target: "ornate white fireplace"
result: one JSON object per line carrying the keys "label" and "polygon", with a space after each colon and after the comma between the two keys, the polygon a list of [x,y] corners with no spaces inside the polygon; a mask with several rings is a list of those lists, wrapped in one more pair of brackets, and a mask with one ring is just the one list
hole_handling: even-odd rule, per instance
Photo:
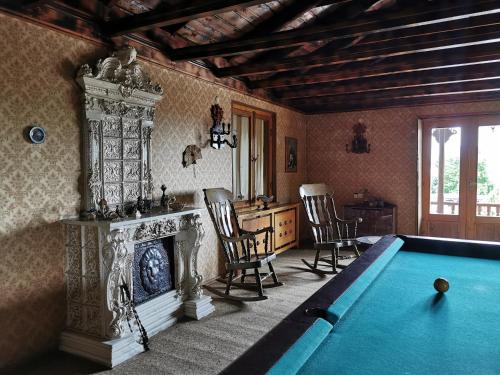
{"label": "ornate white fireplace", "polygon": [[[138,339],[138,331],[120,287],[123,283],[127,284],[133,294],[133,265],[135,244],[174,235],[174,290],[170,291],[137,306],[137,311],[149,337],[172,325],[184,314],[195,319],[200,319],[214,311],[210,297],[203,295],[201,287],[202,278],[197,271],[197,255],[204,233],[199,214],[200,210],[187,208],[179,212],[150,215],[137,219],[126,219],[120,222],[65,220],[67,239],[67,329],[62,335],[59,349],[85,357],[112,367],[144,350]],[[130,332],[128,317],[134,332]]]}
{"label": "ornate white fireplace", "polygon": [[[133,304],[134,288],[143,288],[153,294],[135,307],[137,314],[148,335],[151,336],[172,325],[183,315],[199,319],[215,311],[210,297],[204,296],[201,288],[202,276],[197,273],[197,255],[204,233],[199,208],[186,208],[175,212],[163,209],[121,219],[112,209],[122,212],[140,196],[151,197],[153,188],[151,169],[151,134],[153,126],[155,103],[162,98],[163,90],[152,83],[135,58],[135,49],[126,48],[97,63],[94,69],[85,64],[80,70],[77,79],[85,94],[84,152],[84,207],[90,219],[64,219],[67,246],[66,259],[67,311],[66,329],[61,336],[60,349],[113,367],[145,349],[140,343],[138,324],[133,313],[132,305],[124,290],[129,291]],[[152,248],[141,253],[136,252],[149,246],[148,242],[173,236],[173,249]],[[102,208],[97,206],[105,200],[110,207],[103,219]],[[157,285],[160,281],[165,283],[162,288]],[[173,274],[163,273],[173,269]],[[140,278],[136,272],[144,272]]]}

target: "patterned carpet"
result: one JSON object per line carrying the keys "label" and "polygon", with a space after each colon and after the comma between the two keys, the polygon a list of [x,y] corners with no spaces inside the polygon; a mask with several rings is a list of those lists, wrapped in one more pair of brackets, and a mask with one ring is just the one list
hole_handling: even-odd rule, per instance
{"label": "patterned carpet", "polygon": [[284,286],[265,290],[270,299],[264,301],[243,303],[214,298],[216,312],[200,321],[185,320],[151,338],[149,352],[141,354],[116,367],[112,371],[87,361],[59,352],[47,356],[14,371],[15,374],[134,374],[217,374],[264,335],[281,320],[329,280],[332,276],[323,277],[307,271],[300,259],[304,257],[312,259],[315,253],[309,250],[291,250],[278,256],[275,267],[277,273]]}

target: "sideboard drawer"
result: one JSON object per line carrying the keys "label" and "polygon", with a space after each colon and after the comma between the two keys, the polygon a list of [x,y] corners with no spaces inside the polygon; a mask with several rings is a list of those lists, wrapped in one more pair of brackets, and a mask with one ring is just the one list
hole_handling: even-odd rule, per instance
{"label": "sideboard drawer", "polygon": [[275,218],[275,247],[277,248],[296,241],[296,214],[297,212],[295,208],[292,209],[276,213]]}

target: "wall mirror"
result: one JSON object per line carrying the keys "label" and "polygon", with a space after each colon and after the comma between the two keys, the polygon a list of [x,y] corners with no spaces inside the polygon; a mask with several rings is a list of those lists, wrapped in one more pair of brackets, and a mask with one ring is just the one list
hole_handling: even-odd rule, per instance
{"label": "wall mirror", "polygon": [[239,103],[232,102],[232,125],[238,139],[238,147],[232,150],[233,180],[233,193],[240,206],[250,205],[254,204],[257,196],[262,195],[275,195],[275,150],[276,146],[275,125],[276,114]]}

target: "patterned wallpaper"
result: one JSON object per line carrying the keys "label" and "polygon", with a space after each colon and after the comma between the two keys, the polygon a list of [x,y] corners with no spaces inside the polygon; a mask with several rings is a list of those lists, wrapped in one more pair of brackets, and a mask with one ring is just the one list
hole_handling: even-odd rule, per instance
{"label": "patterned wallpaper", "polygon": [[[500,111],[500,102],[479,102],[474,103],[363,111],[344,113],[307,116],[307,145],[308,173],[307,178],[310,183],[319,182],[326,182],[335,190],[336,204],[341,213],[342,204],[353,202],[353,193],[365,188],[372,194],[398,206],[398,233],[416,234],[417,219],[417,136],[418,118],[440,114],[462,114]],[[371,145],[371,152],[367,154],[358,154],[346,153],[345,144],[350,143],[353,137],[352,127],[361,119],[367,127],[366,137]]]}
{"label": "patterned wallpaper", "polygon": [[[2,158],[0,165],[0,285],[3,294],[0,300],[0,368],[11,365],[55,347],[64,322],[65,306],[63,271],[64,241],[59,219],[78,213],[80,202],[81,95],[74,78],[77,68],[84,63],[92,63],[107,54],[103,48],[60,32],[46,29],[0,13],[0,49],[3,53],[0,68],[0,154]],[[280,202],[297,201],[299,184],[306,182],[326,181],[336,189],[339,205],[350,200],[354,191],[364,187],[399,206],[399,232],[414,233],[416,225],[416,129],[418,116],[440,113],[488,112],[500,109],[500,103],[495,102],[373,111],[311,116],[306,116],[151,63],[144,63],[153,78],[162,85],[166,94],[158,109],[153,138],[153,176],[157,189],[164,182],[169,191],[195,204],[202,206],[202,188],[220,186],[231,188],[231,153],[229,149],[215,151],[206,146],[210,121],[209,107],[217,95],[228,117],[232,99],[277,113],[277,195]],[[204,220],[207,236],[199,258],[200,269],[206,278],[215,277],[221,265],[217,251],[218,247],[211,223],[205,215]],[[352,126],[361,117],[368,126],[368,138],[372,145],[372,152],[367,155],[345,154],[345,144],[352,138]],[[284,136],[298,138],[298,173],[284,173]],[[47,129],[47,142],[42,145],[31,145],[23,139],[23,129],[35,121]],[[202,147],[203,158],[195,168],[182,169],[182,152],[187,144],[197,144]]]}
{"label": "patterned wallpaper", "polygon": [[[0,286],[2,293],[0,300],[0,369],[57,346],[58,337],[63,326],[65,301],[63,272],[64,242],[62,228],[58,222],[62,217],[77,214],[80,203],[80,160],[82,108],[80,90],[74,80],[77,69],[82,63],[92,63],[108,54],[103,48],[60,32],[46,29],[0,13],[0,49],[3,53],[0,68],[0,154],[3,158],[0,166]],[[297,200],[298,186],[306,180],[306,146],[305,117],[300,114],[157,65],[144,63],[153,78],[162,85],[166,94],[158,109],[153,136],[153,174],[157,195],[162,194],[158,187],[165,182],[169,192],[202,207],[202,188],[223,186],[231,189],[231,153],[229,148],[219,151],[207,147],[208,132],[211,122],[209,110],[216,95],[229,118],[232,99],[277,113],[277,197],[282,202]],[[205,215],[204,220],[207,236],[199,257],[200,272],[207,278],[215,277],[220,267],[217,242],[209,217]],[[284,136],[296,137],[299,141],[299,173],[284,173]],[[23,139],[23,129],[33,122],[37,122],[47,130],[47,142],[42,145],[31,145]],[[197,144],[202,147],[203,158],[196,167],[196,178],[192,167],[182,168],[182,152],[188,144]]]}

